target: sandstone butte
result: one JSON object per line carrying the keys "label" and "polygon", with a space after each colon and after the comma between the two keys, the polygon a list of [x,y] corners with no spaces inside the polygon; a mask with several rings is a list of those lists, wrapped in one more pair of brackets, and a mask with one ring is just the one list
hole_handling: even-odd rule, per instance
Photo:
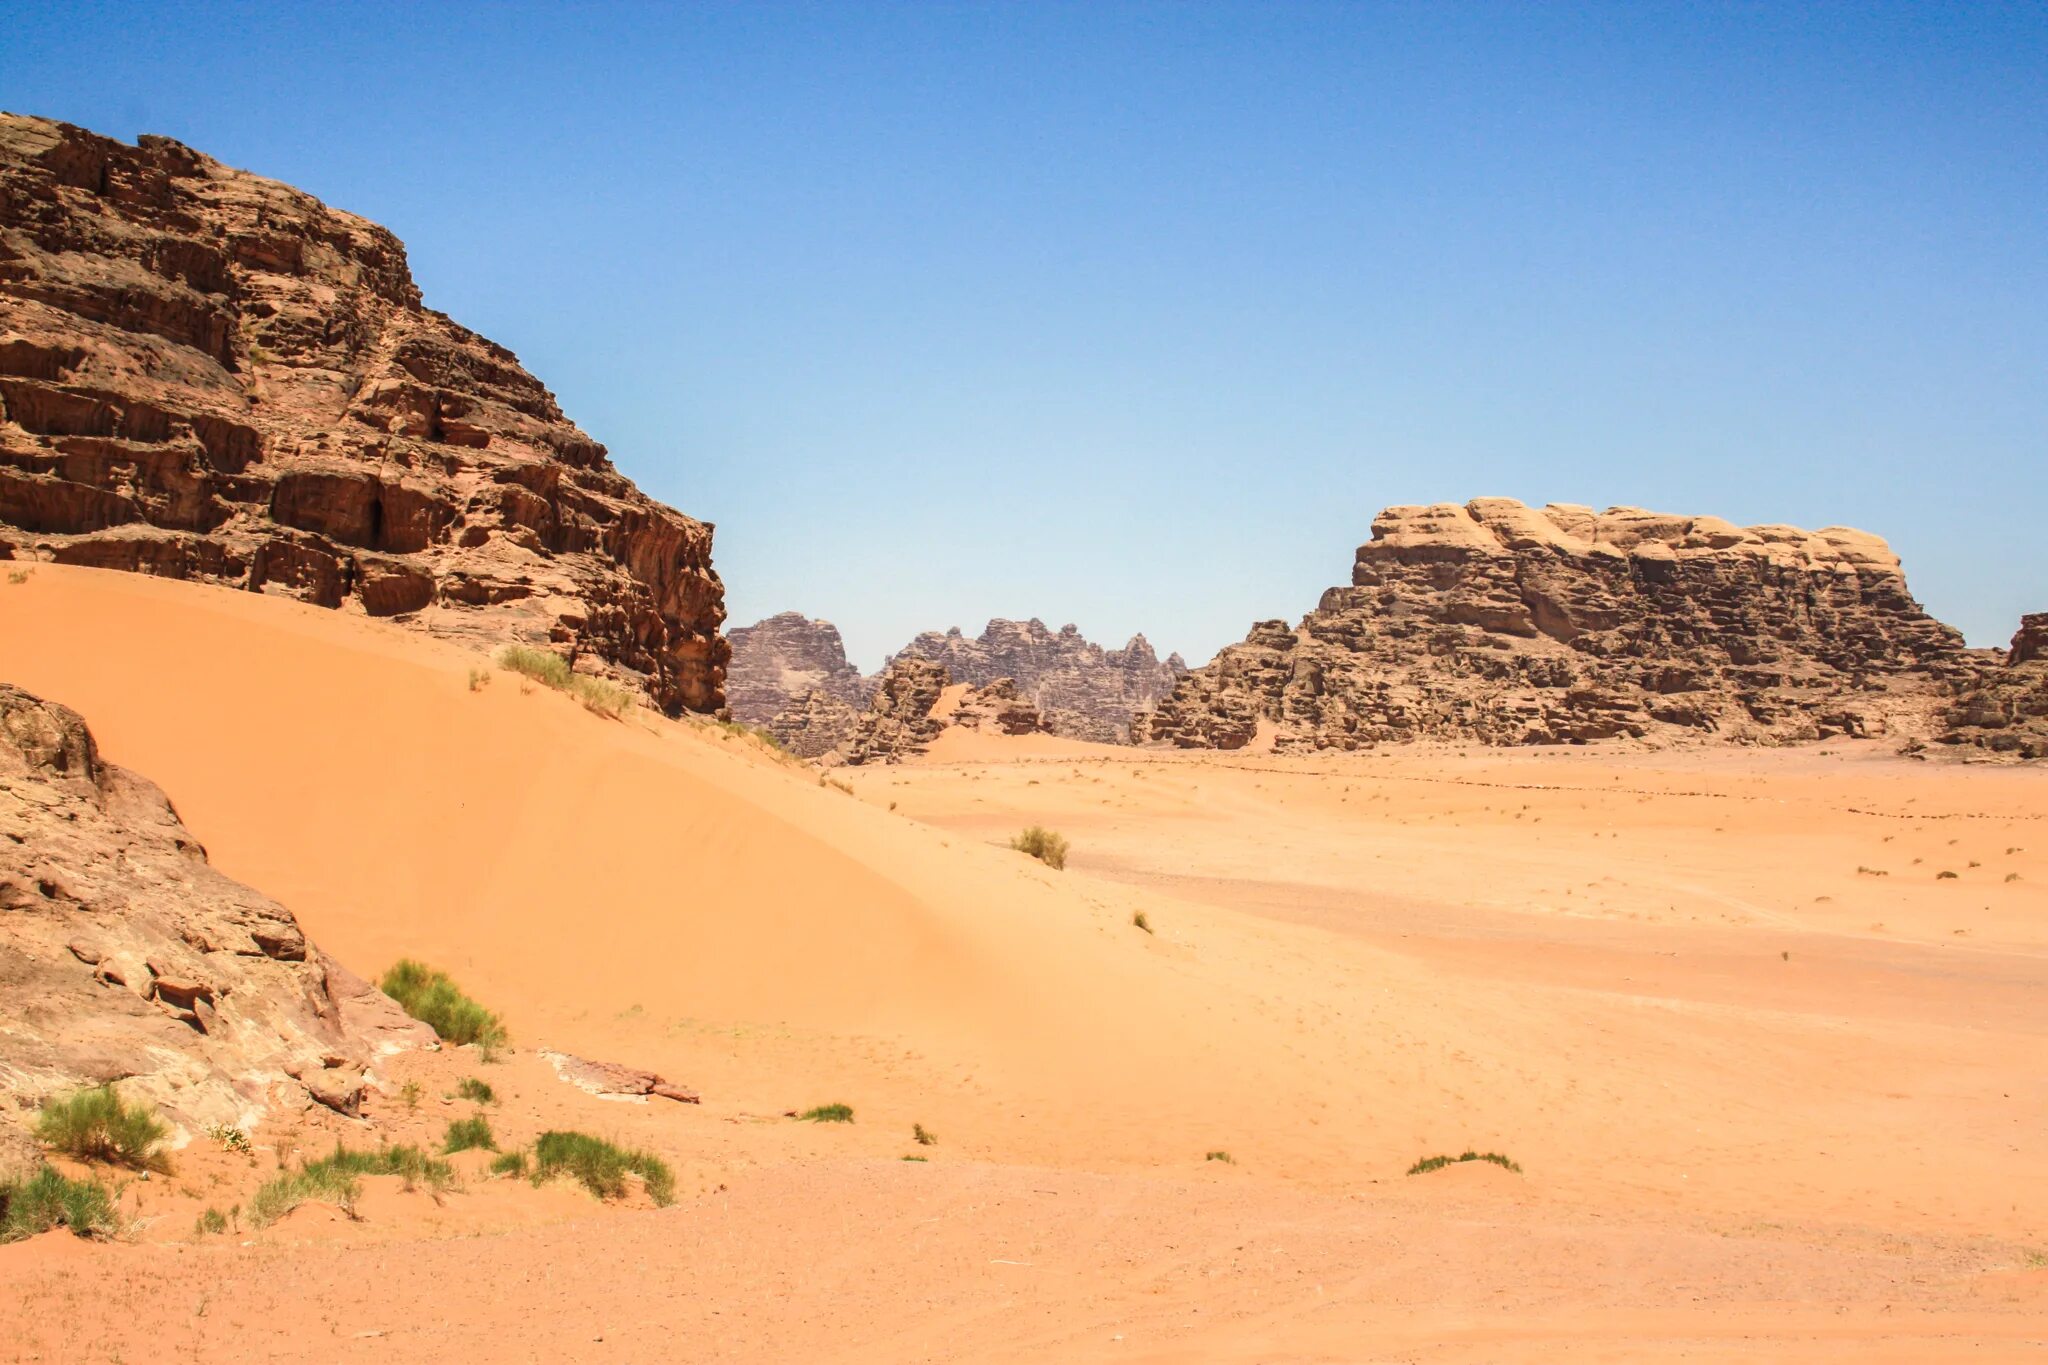
{"label": "sandstone butte", "polygon": [[1553,504],[1540,510],[1500,497],[1466,503],[1388,508],[1375,519],[1370,542],[1358,548],[1350,586],[1331,588],[1295,629],[1269,620],[1188,677],[1155,709],[1132,722],[1137,742],[1231,749],[1268,734],[1276,748],[1340,749],[1424,737],[1516,744],[1654,737],[1768,743],[1850,736],[1930,737],[1939,708],[1982,667],[1959,633],[1929,616],[1910,595],[1897,556],[1875,535],[1845,528],[1738,527],[1721,519]]}
{"label": "sandstone butte", "polygon": [[473,642],[524,641],[641,688],[663,711],[716,711],[724,702],[723,588],[711,564],[712,528],[643,496],[510,352],[423,305],[400,241],[387,230],[275,181],[230,168],[167,138],[144,136],[132,147],[53,120],[0,114],[0,555],[216,581],[391,619]]}

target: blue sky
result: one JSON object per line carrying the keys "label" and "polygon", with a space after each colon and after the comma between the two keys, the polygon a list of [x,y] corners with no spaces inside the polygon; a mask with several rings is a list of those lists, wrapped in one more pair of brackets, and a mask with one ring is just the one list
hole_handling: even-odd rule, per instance
{"label": "blue sky", "polygon": [[137,6],[14,2],[0,34],[0,107],[64,118],[122,138],[158,131],[387,224],[405,239],[428,302],[514,349],[648,492],[713,522],[734,625],[786,608],[834,619],[865,667],[921,629],[1033,614],[1116,643],[1135,630],[1198,661],[1264,616],[1297,616],[1340,581],[1381,505],[1499,495],[1871,529],[1892,540],[1923,603],[1981,644],[2004,643],[2022,610],[2048,610],[2048,6],[1254,5]]}

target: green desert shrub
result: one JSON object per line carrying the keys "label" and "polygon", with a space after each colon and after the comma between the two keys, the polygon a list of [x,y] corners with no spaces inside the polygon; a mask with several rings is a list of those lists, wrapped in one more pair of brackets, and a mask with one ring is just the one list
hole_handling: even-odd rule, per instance
{"label": "green desert shrub", "polygon": [[480,1114],[470,1118],[454,1120],[447,1127],[443,1148],[444,1155],[475,1149],[496,1151],[496,1143],[488,1120]]}
{"label": "green desert shrub", "polygon": [[209,1206],[196,1220],[195,1231],[197,1235],[216,1235],[223,1234],[228,1230],[229,1222],[227,1216],[216,1207]]}
{"label": "green desert shrub", "polygon": [[529,1172],[529,1157],[522,1149],[499,1154],[490,1164],[490,1170],[493,1174],[526,1177]]}
{"label": "green desert shrub", "polygon": [[799,1115],[800,1120],[812,1122],[827,1122],[850,1123],[854,1121],[854,1111],[851,1106],[841,1103],[834,1103],[815,1107]]}
{"label": "green desert shrub", "polygon": [[168,1128],[145,1107],[125,1104],[110,1086],[100,1086],[50,1101],[42,1110],[35,1125],[35,1136],[50,1147],[78,1159],[104,1161],[139,1169],[164,1169],[167,1163],[154,1149],[168,1135]]}
{"label": "green desert shrub", "polygon": [[[568,692],[594,713],[616,718],[636,706],[636,695],[631,691],[607,680],[576,674],[564,658],[548,650],[510,644],[496,658],[502,667],[556,690]],[[480,685],[473,680],[472,689]]]}
{"label": "green desert shrub", "polygon": [[478,1078],[463,1078],[456,1088],[456,1097],[482,1104],[495,1103],[497,1098],[493,1089],[488,1083]]}
{"label": "green desert shrub", "polygon": [[496,659],[500,666],[558,690],[566,690],[572,675],[568,661],[551,651],[519,645],[508,645],[501,650]]}
{"label": "green desert shrub", "polygon": [[27,1177],[0,1182],[0,1242],[16,1241],[63,1225],[80,1237],[109,1236],[116,1230],[113,1193],[99,1181],[67,1178],[46,1164]]}
{"label": "green desert shrub", "polygon": [[1009,847],[1027,854],[1056,870],[1064,868],[1069,848],[1068,842],[1063,836],[1039,826],[1030,826],[1012,839]]}
{"label": "green desert shrub", "polygon": [[913,1123],[913,1138],[919,1145],[926,1146],[936,1145],[938,1140],[935,1134],[928,1130],[920,1123]]}
{"label": "green desert shrub", "polygon": [[1502,1154],[1495,1152],[1479,1153],[1470,1149],[1458,1156],[1438,1155],[1421,1159],[1408,1169],[1407,1174],[1412,1175],[1427,1173],[1460,1163],[1480,1161],[1496,1164],[1512,1172],[1520,1173],[1522,1169],[1519,1164]]}
{"label": "green desert shrub", "polygon": [[1227,1164],[1235,1164],[1234,1157],[1226,1150],[1213,1150],[1206,1153],[1205,1160],[1211,1162],[1219,1162]]}
{"label": "green desert shrub", "polygon": [[250,1204],[250,1218],[256,1227],[267,1226],[307,1201],[332,1202],[353,1219],[360,1190],[361,1175],[397,1175],[409,1191],[423,1185],[438,1195],[454,1186],[454,1170],[447,1162],[428,1156],[412,1145],[385,1146],[372,1151],[352,1151],[338,1143],[331,1155],[301,1164],[297,1171],[283,1172],[259,1189]]}
{"label": "green desert shrub", "polygon": [[459,1044],[479,1044],[488,1050],[504,1045],[509,1036],[500,1018],[466,995],[445,973],[410,959],[401,959],[384,974],[380,987],[410,1015],[428,1024],[441,1039]]}
{"label": "green desert shrub", "polygon": [[674,1197],[673,1176],[666,1164],[648,1152],[622,1147],[584,1133],[554,1130],[542,1134],[533,1145],[533,1179],[537,1183],[557,1175],[568,1175],[602,1200],[624,1197],[627,1174],[638,1174],[656,1205],[671,1205]]}

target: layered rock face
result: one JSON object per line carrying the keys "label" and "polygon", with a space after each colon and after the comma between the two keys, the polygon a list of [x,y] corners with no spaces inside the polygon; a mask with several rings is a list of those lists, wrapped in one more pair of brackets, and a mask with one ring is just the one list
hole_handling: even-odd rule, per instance
{"label": "layered rock face", "polygon": [[983,686],[967,688],[958,698],[950,713],[941,717],[948,726],[980,732],[1016,735],[1054,732],[1052,723],[1024,696],[1013,680],[1004,678]]}
{"label": "layered rock face", "polygon": [[0,115],[0,554],[217,581],[408,621],[457,638],[535,643],[642,687],[662,710],[717,710],[724,700],[723,588],[711,565],[712,528],[644,497],[507,350],[423,306],[400,242],[386,230],[279,183],[229,168],[166,138],[144,137],[133,147],[47,120]]}
{"label": "layered rock face", "polygon": [[357,1112],[369,1065],[379,1051],[432,1042],[432,1034],[385,997],[320,955],[285,908],[213,869],[162,793],[148,781],[99,760],[91,732],[76,713],[0,683],[0,1097],[23,1118],[50,1096],[85,1085],[117,1081],[190,1127],[217,1124],[252,1127],[272,1103],[302,1107],[310,1098],[345,1113]]}
{"label": "layered rock face", "polygon": [[1372,540],[1357,551],[1351,586],[1330,589],[1297,628],[1264,621],[1132,724],[1139,742],[1236,749],[1269,725],[1277,748],[1348,748],[1432,736],[1510,745],[1683,735],[1766,742],[1924,730],[1939,697],[1970,669],[1959,633],[1927,616],[1908,591],[1897,559],[1880,538],[1844,528],[1737,527],[1720,519],[1554,504],[1538,511],[1506,498],[1388,509],[1374,521]]}
{"label": "layered rock face", "polygon": [[816,692],[855,709],[865,706],[874,686],[847,659],[839,630],[828,621],[810,619],[795,612],[786,612],[726,633],[732,652],[726,680],[726,702],[734,719],[753,725],[766,725],[779,713]]}
{"label": "layered rock face", "polygon": [[1177,653],[1162,662],[1143,635],[1134,636],[1122,650],[1107,650],[1085,639],[1071,623],[1055,633],[1035,618],[1027,622],[992,619],[979,638],[969,639],[959,629],[921,634],[895,657],[924,659],[943,664],[954,680],[984,686],[1008,679],[1043,713],[1057,734],[1102,742],[1127,742],[1132,713],[1148,709],[1170,693],[1187,668]]}
{"label": "layered rock face", "polygon": [[2048,759],[2048,612],[2025,615],[2002,665],[1982,670],[1972,684],[1962,687],[1954,705],[1945,712],[1941,743],[1972,746],[2023,759]]}
{"label": "layered rock face", "polygon": [[942,666],[918,659],[899,659],[891,662],[881,674],[867,709],[858,716],[852,730],[835,748],[840,761],[852,765],[893,761],[922,752],[945,727],[945,721],[933,718],[932,712],[951,680]]}

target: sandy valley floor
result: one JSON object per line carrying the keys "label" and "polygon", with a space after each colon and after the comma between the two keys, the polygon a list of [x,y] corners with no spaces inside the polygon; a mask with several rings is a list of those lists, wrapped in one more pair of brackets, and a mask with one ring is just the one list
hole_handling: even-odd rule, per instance
{"label": "sandy valley floor", "polygon": [[[601,719],[507,674],[471,691],[473,657],[381,624],[227,590],[46,566],[0,589],[0,676],[83,712],[109,757],[160,782],[222,869],[285,901],[323,948],[367,975],[404,953],[440,964],[509,1019],[516,1050],[489,1068],[459,1051],[399,1056],[369,1122],[278,1115],[242,1169],[193,1149],[169,1182],[129,1191],[133,1242],[90,1246],[62,1234],[0,1249],[1,1359],[1252,1361],[2028,1360],[2048,1355],[2048,771],[1902,760],[1873,745],[1779,752],[1425,751],[1310,757],[1160,753],[951,733],[919,764],[838,772],[851,794],[710,726]],[[503,1096],[492,1121],[514,1141],[565,1122],[653,1146],[679,1171],[677,1206],[619,1208],[474,1172],[446,1201],[379,1188],[357,1222],[308,1208],[261,1235],[195,1238],[192,1211],[316,1142],[429,1141],[454,1110],[438,1097],[480,1067]],[[556,1082],[539,1047],[654,1067],[703,1091],[702,1106],[606,1103]],[[1002,846],[1032,822],[1072,839],[1069,870],[1056,874]],[[1473,1147],[1518,1161],[1405,1176],[1415,1158]],[[795,1124],[784,1112],[836,1099],[856,1107],[854,1125]],[[430,1097],[416,1110],[394,1098],[410,1078]]]}

